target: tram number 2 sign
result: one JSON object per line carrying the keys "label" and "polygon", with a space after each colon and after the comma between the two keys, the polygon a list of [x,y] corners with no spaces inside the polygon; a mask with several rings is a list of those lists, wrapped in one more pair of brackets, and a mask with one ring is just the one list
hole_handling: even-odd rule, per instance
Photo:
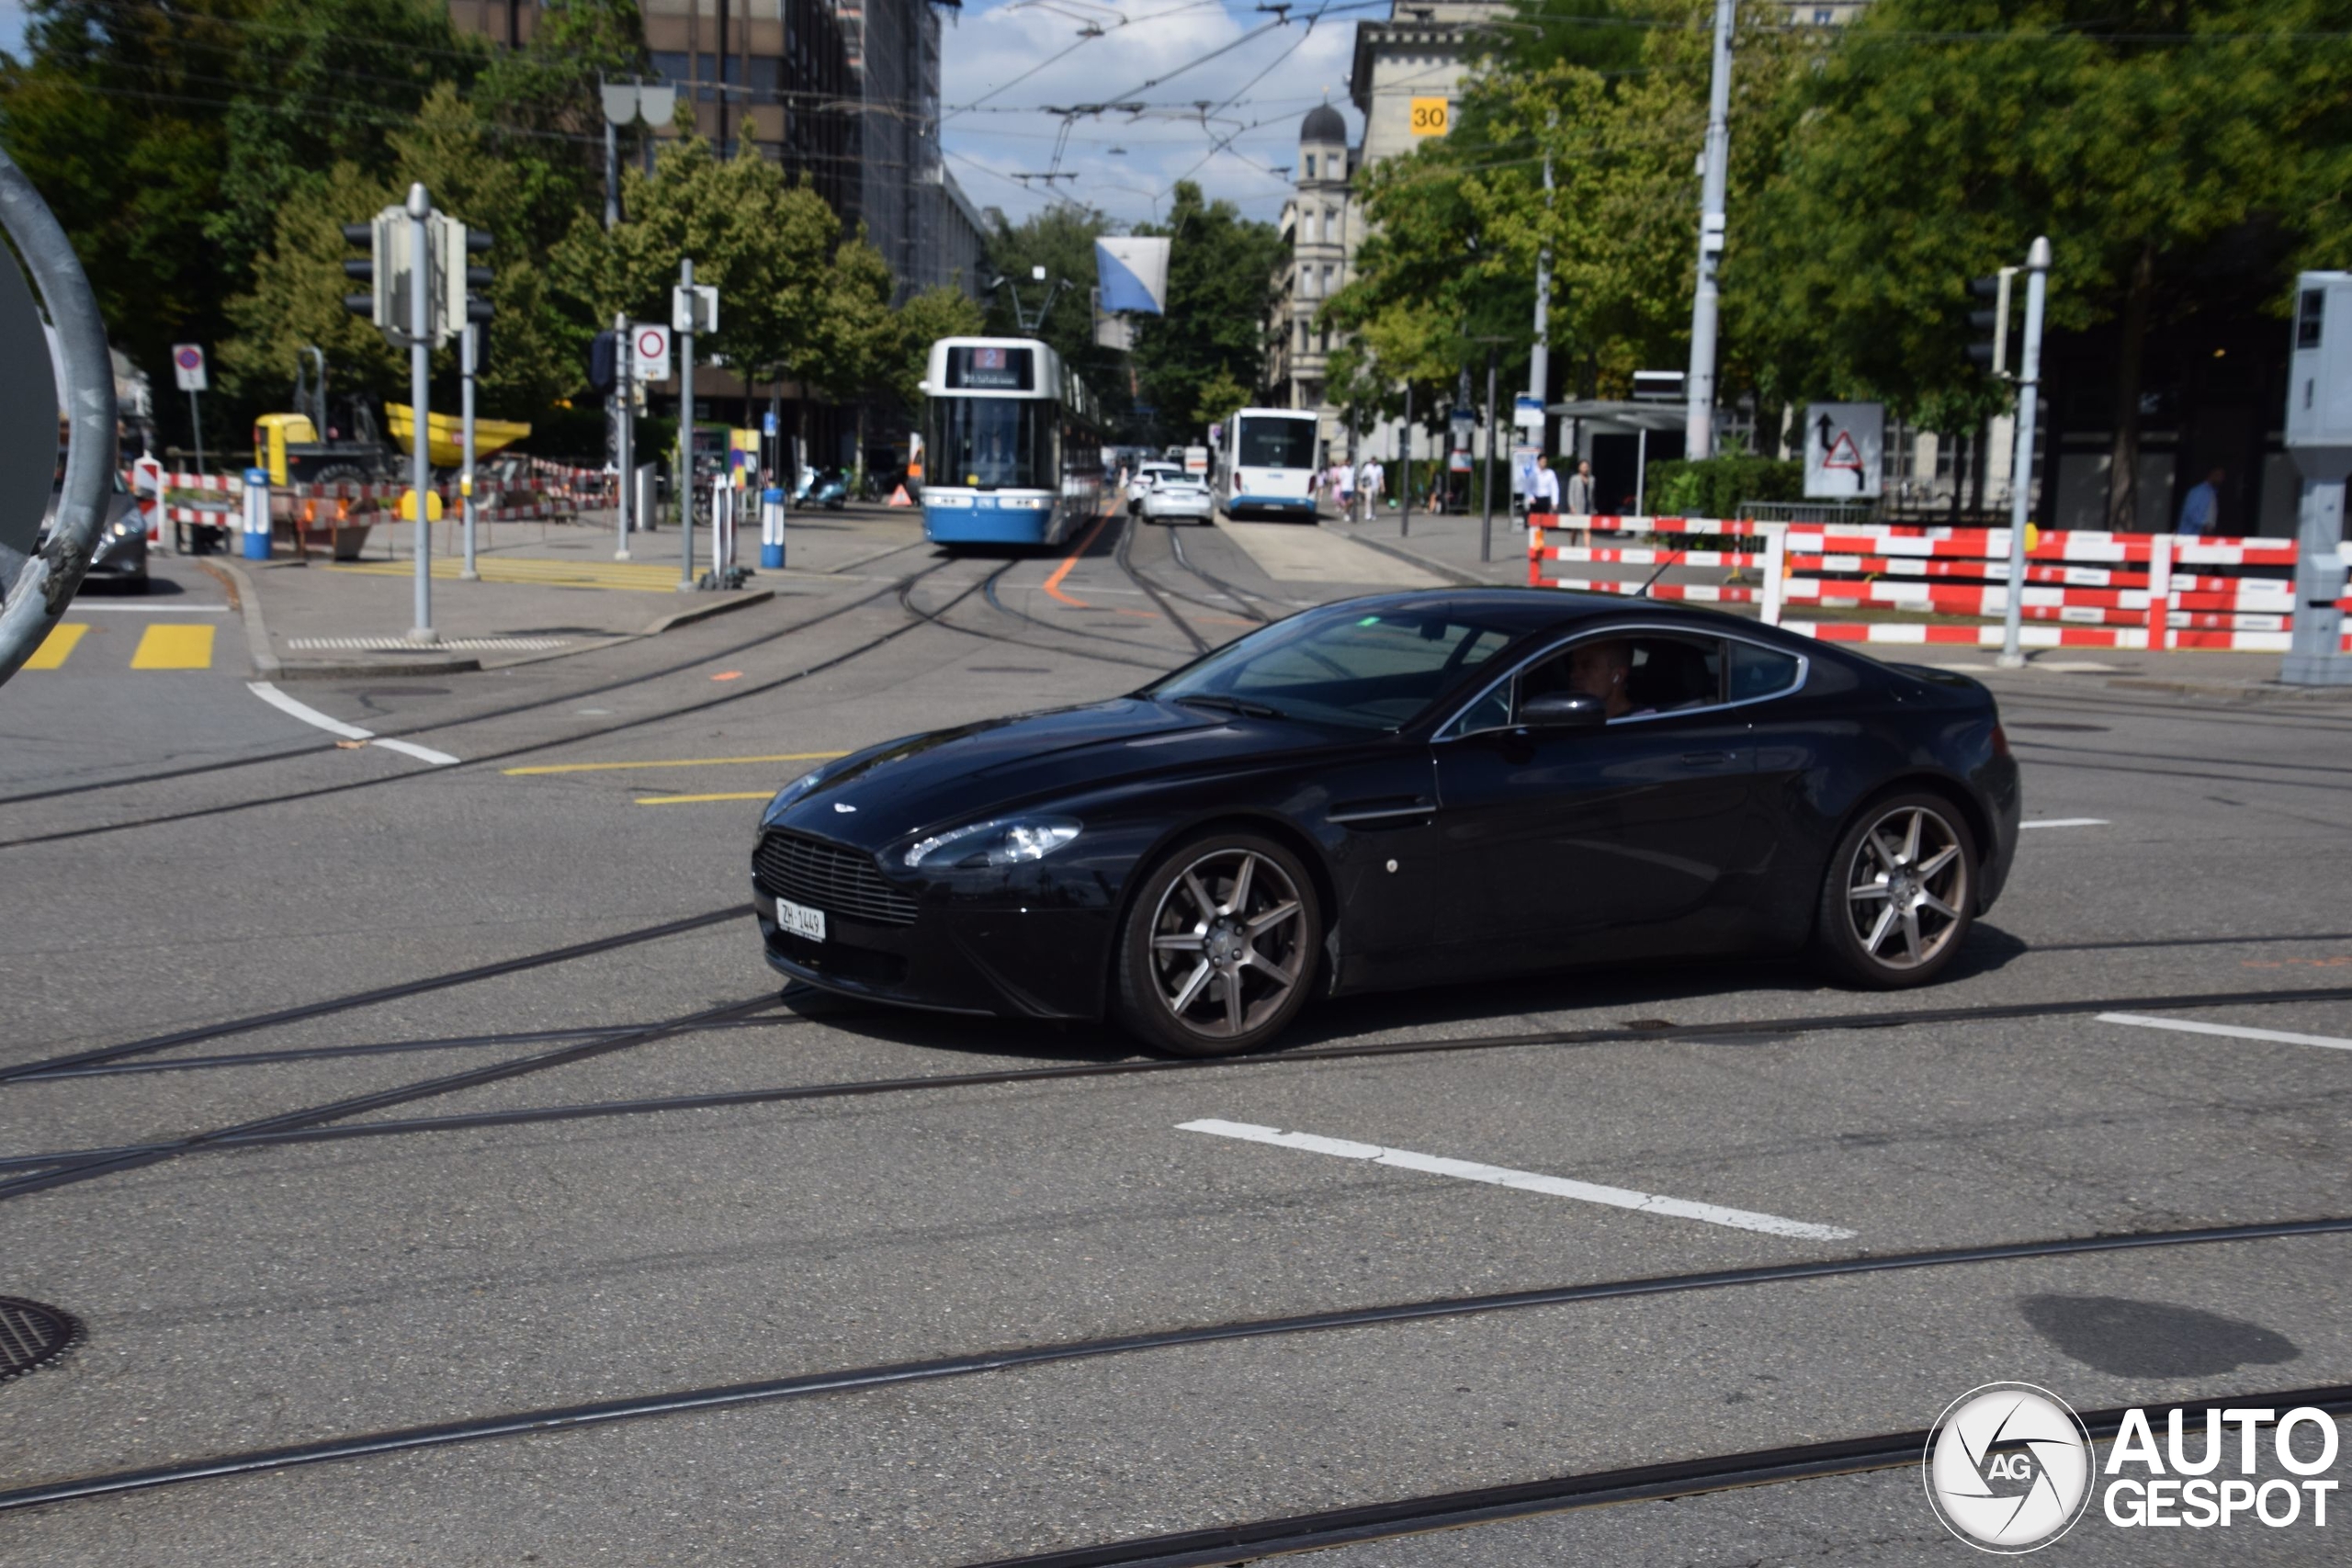
{"label": "tram number 2 sign", "polygon": [[1449,129],[1449,101],[1443,97],[1435,96],[1426,97],[1417,96],[1410,99],[1410,130],[1415,137],[1447,135]]}

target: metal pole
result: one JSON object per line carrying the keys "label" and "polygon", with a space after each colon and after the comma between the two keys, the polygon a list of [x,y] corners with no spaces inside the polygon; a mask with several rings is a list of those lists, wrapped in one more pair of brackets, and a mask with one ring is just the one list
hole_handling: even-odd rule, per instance
{"label": "metal pole", "polygon": [[1732,73],[1732,42],[1737,0],[1716,0],[1708,125],[1705,143],[1698,270],[1687,386],[1688,399],[1685,457],[1696,460],[1712,456],[1718,316],[1717,268],[1724,239],[1728,152],[1727,113]]}
{"label": "metal pole", "polygon": [[1493,463],[1498,427],[1496,397],[1497,393],[1498,349],[1491,343],[1487,351],[1486,445],[1482,479],[1481,561],[1491,561],[1492,491]]}
{"label": "metal pole", "polygon": [[1401,464],[1400,502],[1400,537],[1408,536],[1412,497],[1411,446],[1413,394],[1409,380],[1405,389],[1404,418],[1400,437]]}
{"label": "metal pole", "polygon": [[2029,279],[2020,371],[2015,454],[2012,464],[2011,534],[2002,650],[1996,662],[2001,668],[2020,668],[2026,663],[2021,649],[2022,592],[2025,578],[2027,532],[2033,465],[2041,351],[2047,276],[2052,261],[2052,249],[2046,237],[2037,237],[2030,250],[2028,261]]}
{"label": "metal pole", "polygon": [[429,643],[438,640],[431,624],[430,579],[430,546],[429,367],[433,289],[429,222],[430,200],[424,184],[412,184],[405,206],[410,218],[410,351],[412,389],[414,588],[414,624],[406,636],[413,642]]}
{"label": "metal pole", "polygon": [[618,407],[616,537],[616,561],[628,561],[632,492],[634,484],[633,439],[635,334],[625,312],[616,312],[615,320],[620,352],[616,355],[616,381]]}
{"label": "metal pole", "polygon": [[[1533,342],[1531,357],[1529,392],[1541,404],[1548,401],[1548,308],[1551,285],[1551,252],[1547,243],[1538,251],[1533,318]],[[1554,187],[1553,160],[1547,151],[1544,163],[1544,183],[1547,217],[1551,209]],[[1537,445],[1540,451],[1544,446],[1544,430],[1539,426]]]}
{"label": "metal pole", "polygon": [[605,192],[604,223],[608,231],[616,228],[619,220],[617,159],[617,126],[609,115],[605,115]]}
{"label": "metal pole", "polygon": [[1646,441],[1647,432],[1646,425],[1637,429],[1637,464],[1634,513],[1638,516],[1645,516]]}
{"label": "metal pole", "polygon": [[687,299],[684,329],[678,333],[680,351],[680,378],[681,396],[677,478],[673,487],[679,504],[682,543],[681,575],[677,587],[680,592],[693,591],[694,425],[694,358],[693,260],[687,257],[681,262],[680,285]]}
{"label": "metal pole", "polygon": [[191,409],[191,420],[196,459],[197,471],[200,474],[205,471],[205,464],[198,400],[199,395],[192,387],[188,394]]}
{"label": "metal pole", "polygon": [[463,468],[460,483],[463,515],[464,564],[460,574],[461,581],[481,581],[476,563],[478,513],[475,489],[476,437],[475,416],[476,380],[478,370],[478,326],[468,321],[461,332],[462,422]]}

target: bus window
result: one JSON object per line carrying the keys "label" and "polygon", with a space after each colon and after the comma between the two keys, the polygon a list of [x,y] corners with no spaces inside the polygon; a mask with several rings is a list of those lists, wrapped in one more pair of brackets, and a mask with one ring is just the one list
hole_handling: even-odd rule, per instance
{"label": "bus window", "polygon": [[1315,467],[1317,425],[1309,420],[1252,418],[1241,420],[1236,459],[1238,467],[1305,469]]}

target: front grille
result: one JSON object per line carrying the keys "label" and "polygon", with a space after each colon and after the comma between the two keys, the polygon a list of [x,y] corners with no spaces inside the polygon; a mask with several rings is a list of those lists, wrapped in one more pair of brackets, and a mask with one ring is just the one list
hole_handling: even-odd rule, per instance
{"label": "front grille", "polygon": [[798,833],[774,830],[763,836],[754,860],[757,885],[769,894],[842,917],[881,924],[908,925],[916,919],[916,904],[910,895],[885,882],[871,856]]}

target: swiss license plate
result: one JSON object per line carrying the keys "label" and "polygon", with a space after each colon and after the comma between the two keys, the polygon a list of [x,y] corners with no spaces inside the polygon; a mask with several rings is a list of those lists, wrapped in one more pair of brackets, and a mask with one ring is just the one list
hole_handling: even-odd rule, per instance
{"label": "swiss license plate", "polygon": [[776,921],[780,929],[789,933],[818,942],[826,941],[826,916],[822,911],[797,904],[781,897],[775,899]]}

